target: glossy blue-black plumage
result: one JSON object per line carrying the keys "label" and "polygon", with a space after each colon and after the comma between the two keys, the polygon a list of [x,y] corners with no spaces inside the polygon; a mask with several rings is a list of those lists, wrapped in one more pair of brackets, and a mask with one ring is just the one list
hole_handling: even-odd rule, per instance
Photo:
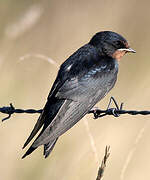
{"label": "glossy blue-black plumage", "polygon": [[[94,105],[99,101],[111,90],[115,83],[117,78],[118,68],[118,62],[112,58],[112,53],[116,51],[121,45],[117,41],[122,41],[122,48],[127,41],[121,36],[115,33],[106,31],[97,34],[92,38],[90,42],[79,49],[66,60],[61,66],[55,81],[50,92],[45,106],[42,113],[29,137],[25,143],[24,147],[29,143],[43,125],[43,128],[38,136],[23,157],[23,158],[33,152],[39,145],[44,145],[44,154],[46,158],[49,155],[59,137],[79,121],[83,116],[87,114]],[[117,48],[116,46],[117,42],[119,44]]]}

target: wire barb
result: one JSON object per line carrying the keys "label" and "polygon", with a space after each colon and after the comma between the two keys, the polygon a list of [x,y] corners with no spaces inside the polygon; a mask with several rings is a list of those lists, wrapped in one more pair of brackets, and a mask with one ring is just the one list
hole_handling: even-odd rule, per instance
{"label": "wire barb", "polygon": [[37,113],[41,113],[42,111],[42,109],[38,110],[32,109],[23,110],[25,109],[16,109],[12,104],[11,102],[10,105],[10,106],[5,107],[5,106],[1,108],[0,107],[0,112],[6,114],[7,114],[9,115],[1,120],[3,121],[8,120],[11,116],[12,114],[17,113],[31,113],[29,114]]}
{"label": "wire barb", "polygon": [[11,102],[9,107],[4,107],[0,108],[0,112],[7,114],[9,115],[1,120],[4,121],[10,118],[11,116],[15,111],[15,109],[13,105],[12,104]]}

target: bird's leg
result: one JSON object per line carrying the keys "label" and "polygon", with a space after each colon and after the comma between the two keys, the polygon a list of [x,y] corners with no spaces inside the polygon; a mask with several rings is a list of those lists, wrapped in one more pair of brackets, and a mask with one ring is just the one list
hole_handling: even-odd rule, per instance
{"label": "bird's leg", "polygon": [[94,119],[97,119],[99,116],[100,115],[96,112],[100,109],[97,107],[93,107],[89,112],[89,113],[93,113],[94,115]]}
{"label": "bird's leg", "polygon": [[89,113],[93,113],[94,115],[94,119],[96,119],[100,117],[106,116],[107,115],[104,110],[101,110],[97,107],[93,107],[89,112]]}
{"label": "bird's leg", "polygon": [[[120,108],[118,105],[115,99],[113,98],[115,97],[111,97],[107,108],[107,111],[110,111],[110,109],[112,113],[115,117],[119,117],[120,115],[115,111],[118,110],[122,110],[123,106],[123,103],[121,103]],[[113,101],[113,103],[114,103],[116,107],[114,108],[110,108],[110,107]]]}

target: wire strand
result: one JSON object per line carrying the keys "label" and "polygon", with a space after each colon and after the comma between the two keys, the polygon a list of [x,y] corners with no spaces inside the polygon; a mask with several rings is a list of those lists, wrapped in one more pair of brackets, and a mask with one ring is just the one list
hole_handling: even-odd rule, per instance
{"label": "wire strand", "polygon": [[[123,114],[136,115],[150,115],[150,111],[146,110],[142,111],[132,110],[125,110],[114,108],[110,108],[105,110],[97,109],[89,111],[89,114],[93,114],[95,119],[108,115],[113,115],[111,116],[117,117]],[[12,114],[17,113],[29,113],[27,114],[41,113],[42,111],[42,109],[37,110],[35,109],[16,109],[12,104],[11,102],[10,105],[11,106],[2,107],[0,108],[0,112],[6,114],[7,114],[9,115],[1,120],[4,121],[10,118]]]}

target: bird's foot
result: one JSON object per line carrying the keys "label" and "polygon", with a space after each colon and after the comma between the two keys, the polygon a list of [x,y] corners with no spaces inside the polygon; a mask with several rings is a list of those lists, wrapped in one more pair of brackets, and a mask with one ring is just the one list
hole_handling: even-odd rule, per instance
{"label": "bird's foot", "polygon": [[94,115],[94,119],[97,119],[99,116],[99,112],[98,114],[99,108],[97,107],[93,107],[90,111],[89,113],[93,113]]}

